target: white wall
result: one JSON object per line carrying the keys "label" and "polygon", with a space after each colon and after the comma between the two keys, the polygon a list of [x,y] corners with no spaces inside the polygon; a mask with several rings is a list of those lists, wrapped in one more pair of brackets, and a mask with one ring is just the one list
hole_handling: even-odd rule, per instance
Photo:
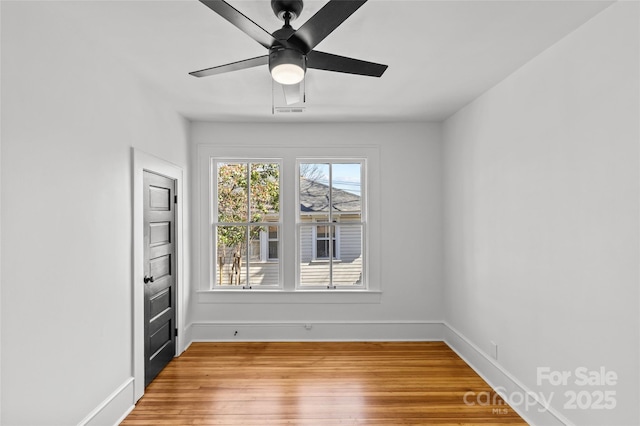
{"label": "white wall", "polygon": [[[638,3],[618,3],[534,60],[444,123],[445,149],[442,153],[439,125],[409,123],[307,124],[256,124],[186,123],[164,104],[160,90],[145,86],[112,52],[80,34],[58,9],[66,3],[2,2],[2,28],[1,283],[1,423],[15,425],[76,425],[131,377],[131,145],[186,168],[199,145],[282,145],[282,137],[291,137],[303,147],[325,146],[327,141],[380,148],[381,295],[379,303],[269,303],[261,302],[207,303],[209,295],[195,294],[190,320],[193,324],[230,323],[336,322],[342,326],[369,322],[391,336],[410,337],[420,333],[420,324],[445,319],[475,344],[489,353],[489,339],[499,343],[499,364],[533,390],[555,393],[554,408],[578,424],[638,424],[638,250]],[[536,368],[545,366],[560,370],[604,367],[619,374],[616,411],[562,410],[564,388],[536,385]],[[203,256],[197,239],[206,229],[194,227],[192,270],[199,271]],[[444,192],[446,285],[442,283],[442,197]],[[332,338],[334,330],[317,326],[309,338]],[[192,290],[202,287],[201,276],[192,281]],[[197,188],[197,170],[193,169],[193,189]],[[344,327],[355,336],[363,329]],[[199,224],[199,212],[194,209],[192,219]],[[267,328],[254,331],[256,339]]]}
{"label": "white wall", "polygon": [[2,425],[69,425],[79,423],[132,376],[132,261],[131,146],[188,167],[188,124],[163,104],[157,90],[145,86],[112,53],[92,40],[87,40],[62,13],[68,2],[1,2],[2,11],[2,272]]}
{"label": "white wall", "polygon": [[[271,298],[239,300],[233,303],[206,303],[216,296],[199,294],[194,306],[192,319],[195,325],[210,323],[285,323],[290,322],[313,323],[330,321],[335,323],[413,321],[420,322],[442,320],[441,209],[440,129],[439,125],[406,123],[391,124],[369,123],[345,124],[248,124],[192,123],[191,135],[195,156],[198,146],[226,146],[249,146],[272,147],[275,156],[280,146],[297,146],[302,148],[325,147],[324,155],[333,157],[341,146],[355,147],[364,146],[379,149],[380,167],[370,171],[379,175],[379,186],[371,189],[379,199],[380,210],[371,212],[379,217],[380,263],[377,267],[382,294],[379,303],[350,304],[338,303],[267,303]],[[200,229],[194,228],[194,244],[197,238],[207,234],[206,188],[201,190],[199,214],[202,219],[193,218],[193,223],[200,223]],[[299,339],[300,335],[294,333],[270,335],[268,329],[264,328],[250,335],[256,339],[282,338]],[[200,249],[194,245],[194,260],[206,263],[209,256],[204,244]],[[315,329],[303,336],[308,339],[322,338],[331,339],[346,335],[315,334]],[[199,282],[194,282],[194,288],[207,288],[207,272],[200,274]],[[402,325],[398,325],[397,336],[402,337]],[[197,172],[194,168],[193,184],[198,181]],[[194,270],[202,270],[201,264],[194,264]],[[288,247],[292,256],[294,247]]]}
{"label": "white wall", "polygon": [[[444,122],[445,264],[445,294],[447,322],[488,354],[491,340],[498,344],[498,364],[532,390],[553,397],[552,408],[575,424],[626,425],[639,424],[639,308],[638,275],[639,235],[638,222],[639,118],[639,61],[638,2],[620,2],[610,7]],[[617,403],[616,410],[564,409],[566,390],[579,391],[615,390]],[[618,374],[619,381],[613,386],[574,386],[576,368],[584,366],[593,371],[603,367]],[[536,385],[537,367],[573,372],[566,386]]]}

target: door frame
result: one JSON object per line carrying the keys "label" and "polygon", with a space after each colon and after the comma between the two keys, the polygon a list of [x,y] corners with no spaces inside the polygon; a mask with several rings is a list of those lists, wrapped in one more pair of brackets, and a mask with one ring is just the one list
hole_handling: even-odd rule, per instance
{"label": "door frame", "polygon": [[176,341],[176,356],[180,355],[185,349],[185,312],[184,305],[185,301],[184,276],[183,215],[184,199],[184,174],[182,168],[172,163],[132,147],[132,179],[133,235],[132,250],[133,254],[132,277],[133,323],[132,370],[134,393],[134,404],[144,395],[145,385],[144,335],[144,286],[142,285],[144,276],[144,265],[143,176],[145,171],[155,173],[166,177],[175,180],[175,192],[178,201],[175,207],[176,269],[176,308],[175,317],[178,334]]}

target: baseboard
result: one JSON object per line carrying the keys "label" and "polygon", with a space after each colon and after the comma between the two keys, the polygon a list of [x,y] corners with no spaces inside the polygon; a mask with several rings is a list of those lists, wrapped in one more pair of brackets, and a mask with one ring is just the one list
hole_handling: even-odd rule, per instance
{"label": "baseboard", "polygon": [[193,329],[192,327],[193,323],[189,323],[185,328],[184,326],[183,332],[185,337],[183,341],[184,342],[186,342],[184,346],[183,352],[187,350],[191,345],[193,341],[193,335],[192,331]]}
{"label": "baseboard", "polygon": [[361,322],[320,322],[311,321],[307,322],[194,322],[187,327],[188,338],[194,342],[217,341],[221,342],[238,341],[406,341],[416,341],[443,340],[443,324],[439,321],[391,321]]}
{"label": "baseboard", "polygon": [[124,419],[134,408],[134,392],[133,388],[134,378],[130,377],[122,384],[79,423],[78,426],[108,426],[112,425],[116,426],[120,424]]}
{"label": "baseboard", "polygon": [[482,350],[449,324],[444,321],[443,326],[444,341],[480,376],[507,401],[527,401],[520,404],[511,404],[512,408],[530,425],[561,426],[573,425],[574,424],[551,407],[547,407],[537,398],[535,393],[513,376]]}

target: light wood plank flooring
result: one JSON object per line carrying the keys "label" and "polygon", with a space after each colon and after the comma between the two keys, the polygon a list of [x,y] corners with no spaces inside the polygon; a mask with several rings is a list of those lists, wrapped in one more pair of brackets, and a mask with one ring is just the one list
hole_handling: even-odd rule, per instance
{"label": "light wood plank flooring", "polygon": [[[465,405],[464,394],[471,391],[476,393],[492,392],[488,385],[443,342],[362,342],[234,343],[194,343],[180,357],[173,360],[148,387],[144,396],[121,425],[397,425],[527,425],[508,405]],[[471,395],[466,401],[474,402],[478,399]]]}

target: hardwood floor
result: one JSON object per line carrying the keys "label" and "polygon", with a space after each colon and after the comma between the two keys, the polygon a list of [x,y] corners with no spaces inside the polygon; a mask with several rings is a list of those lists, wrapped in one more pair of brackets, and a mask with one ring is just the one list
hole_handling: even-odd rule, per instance
{"label": "hardwood floor", "polygon": [[[173,360],[147,388],[144,396],[121,425],[419,425],[527,425],[524,421],[490,389],[488,385],[443,342],[366,342],[234,343],[194,343],[180,357]],[[495,401],[495,405],[487,405],[485,401]]]}

